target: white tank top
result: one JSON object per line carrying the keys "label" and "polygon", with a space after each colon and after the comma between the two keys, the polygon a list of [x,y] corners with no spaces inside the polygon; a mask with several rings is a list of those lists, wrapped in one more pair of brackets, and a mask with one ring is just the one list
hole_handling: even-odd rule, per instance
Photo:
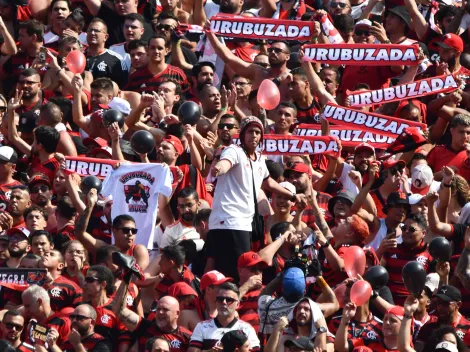
{"label": "white tank top", "polygon": [[[387,233],[387,227],[385,223],[385,219],[380,219],[380,226],[375,237],[372,242],[368,243],[366,247],[370,247],[374,249],[375,250],[377,250],[381,243],[384,238],[386,237]],[[402,243],[402,242],[401,232],[397,238],[397,243]]]}

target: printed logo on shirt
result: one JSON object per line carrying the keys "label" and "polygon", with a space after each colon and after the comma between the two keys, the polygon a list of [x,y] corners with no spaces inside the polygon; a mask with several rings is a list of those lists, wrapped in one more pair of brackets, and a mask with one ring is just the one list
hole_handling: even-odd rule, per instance
{"label": "printed logo on shirt", "polygon": [[177,340],[174,340],[170,341],[170,347],[175,349],[179,349],[181,345],[181,341]]}
{"label": "printed logo on shirt", "polygon": [[104,314],[101,318],[101,322],[104,324],[108,324],[108,323],[110,320],[110,316],[106,314]]}
{"label": "printed logo on shirt", "polygon": [[52,296],[53,297],[60,297],[61,293],[62,292],[60,288],[56,287],[52,288],[54,289],[51,289],[50,293]]}
{"label": "printed logo on shirt", "polygon": [[[149,206],[148,199],[149,201],[150,195],[149,193],[150,189],[147,185],[146,187],[140,180],[136,180],[130,184],[124,185],[124,192],[126,196],[126,203],[128,204],[128,208],[129,212],[146,213]],[[155,182],[155,178],[150,174],[146,172],[131,172],[122,176],[119,181],[124,184],[136,178],[140,179],[145,180],[151,184],[151,185]]]}
{"label": "printed logo on shirt", "polygon": [[459,337],[459,338],[463,340],[465,336],[465,333],[463,331],[459,330],[457,330],[456,333]]}
{"label": "printed logo on shirt", "polygon": [[103,61],[101,61],[97,66],[97,68],[98,70],[103,72],[106,71],[107,64]]}
{"label": "printed logo on shirt", "polygon": [[425,265],[427,263],[428,259],[424,256],[420,256],[415,260],[421,264]]}

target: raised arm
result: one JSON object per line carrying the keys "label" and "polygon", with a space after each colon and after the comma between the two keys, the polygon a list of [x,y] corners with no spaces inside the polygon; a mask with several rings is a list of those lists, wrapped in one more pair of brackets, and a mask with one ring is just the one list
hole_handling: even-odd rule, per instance
{"label": "raised arm", "polygon": [[436,210],[435,203],[438,199],[438,195],[435,191],[426,196],[426,199],[428,207],[428,214],[429,228],[432,232],[442,236],[447,237],[451,236],[453,233],[452,229],[452,225],[440,221]]}
{"label": "raised arm", "polygon": [[201,155],[195,143],[195,136],[196,130],[193,126],[189,125],[185,125],[184,127],[185,131],[185,135],[189,145],[191,158],[191,163],[194,167],[200,171],[203,169],[203,163]]}
{"label": "raised arm", "polygon": [[98,239],[96,239],[88,233],[86,231],[92,211],[97,201],[97,190],[93,188],[89,192],[87,196],[88,198],[88,204],[83,212],[79,216],[77,220],[75,225],[75,229],[74,233],[76,237],[84,246],[89,252],[94,253],[99,248],[107,244],[102,241]]}
{"label": "raised arm", "polygon": [[23,140],[19,135],[15,121],[15,110],[21,106],[21,100],[23,95],[23,91],[16,89],[14,97],[8,102],[8,127],[9,125],[8,134],[8,138],[21,152],[25,154],[29,157],[32,149],[30,145]]}
{"label": "raised arm", "polygon": [[204,0],[195,0],[194,3],[193,16],[193,20],[194,24],[204,26],[207,20],[204,8]]}
{"label": "raised arm", "polygon": [[261,5],[259,13],[259,17],[273,18],[272,17],[277,9],[276,5],[277,1],[271,0],[262,0],[260,1]]}
{"label": "raised arm", "polygon": [[73,121],[81,128],[88,134],[90,130],[90,120],[87,120],[83,114],[82,102],[82,98],[81,96],[83,88],[83,81],[82,77],[77,73],[72,80],[72,84],[73,90],[72,89],[73,97],[73,104],[72,109]]}
{"label": "raised arm", "polygon": [[[122,282],[118,290],[114,299],[113,307],[113,311],[117,317],[130,332],[133,332],[138,326],[140,319],[139,315],[135,313],[126,307],[126,300],[128,287],[130,278],[125,277]],[[125,274],[129,276],[129,273]]]}
{"label": "raised arm", "polygon": [[[325,105],[330,102],[337,104],[336,100],[331,94],[327,92],[324,85],[322,81],[313,68],[310,62],[304,61],[302,64],[302,68],[303,68],[307,76],[308,81],[313,90],[314,94],[318,97],[320,104]],[[302,61],[303,55],[303,50],[299,54],[299,60]]]}
{"label": "raised arm", "polygon": [[426,37],[426,36],[429,26],[422,14],[420,12],[418,8],[415,0],[405,0],[404,2],[410,14],[414,28],[415,31],[420,41],[423,41]]}
{"label": "raised arm", "polygon": [[18,51],[14,38],[12,37],[4,23],[2,18],[0,15],[0,34],[3,38],[4,42],[1,47],[1,54],[6,55],[12,56],[16,54]]}
{"label": "raised arm", "polygon": [[97,16],[98,13],[102,5],[100,0],[84,0],[84,2],[90,12],[93,16]]}

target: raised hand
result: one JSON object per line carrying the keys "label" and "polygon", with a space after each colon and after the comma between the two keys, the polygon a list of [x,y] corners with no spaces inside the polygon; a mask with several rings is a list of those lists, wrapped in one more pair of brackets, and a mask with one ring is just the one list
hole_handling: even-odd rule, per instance
{"label": "raised hand", "polygon": [[7,106],[8,110],[13,111],[21,107],[22,103],[22,101],[23,91],[21,90],[16,89],[14,97],[10,99]]}

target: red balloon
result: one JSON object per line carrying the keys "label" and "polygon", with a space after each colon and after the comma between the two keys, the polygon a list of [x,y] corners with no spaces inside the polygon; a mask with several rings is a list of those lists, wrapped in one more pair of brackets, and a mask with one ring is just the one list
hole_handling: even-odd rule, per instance
{"label": "red balloon", "polygon": [[363,280],[359,280],[354,283],[351,288],[350,293],[350,301],[358,306],[361,306],[365,304],[370,298],[372,294],[372,288],[368,282]]}
{"label": "red balloon", "polygon": [[340,308],[343,308],[346,303],[346,294],[347,288],[346,284],[342,283],[343,284],[338,285],[334,290],[335,295],[339,303]]}
{"label": "red balloon", "polygon": [[365,271],[366,263],[366,258],[363,249],[357,246],[352,246],[347,248],[345,252],[343,257],[344,263],[344,267],[347,274],[350,278],[355,278],[358,274],[363,275]]}
{"label": "red balloon", "polygon": [[280,101],[280,92],[278,87],[272,80],[267,79],[263,80],[258,89],[257,97],[258,103],[261,107],[267,110],[272,110],[278,106]]}
{"label": "red balloon", "polygon": [[86,58],[84,54],[81,51],[77,50],[72,50],[66,57],[66,64],[68,68],[71,72],[75,74],[79,74],[83,73],[84,70],[86,65]]}

